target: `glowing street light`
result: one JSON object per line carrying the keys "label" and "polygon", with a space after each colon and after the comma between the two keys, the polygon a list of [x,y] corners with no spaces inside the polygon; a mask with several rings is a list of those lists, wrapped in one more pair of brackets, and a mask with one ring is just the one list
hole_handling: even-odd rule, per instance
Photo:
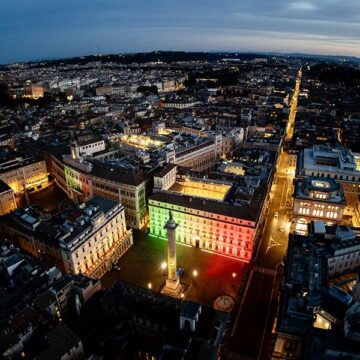
{"label": "glowing street light", "polygon": [[237,275],[234,271],[232,274],[232,278],[236,278]]}
{"label": "glowing street light", "polygon": [[198,271],[197,270],[193,270],[193,273],[192,273],[194,277],[197,277],[198,275]]}
{"label": "glowing street light", "polygon": [[167,268],[167,263],[166,262],[162,262],[161,265],[161,269],[164,270]]}
{"label": "glowing street light", "polygon": [[152,283],[150,281],[148,284],[148,288],[151,289],[152,289]]}

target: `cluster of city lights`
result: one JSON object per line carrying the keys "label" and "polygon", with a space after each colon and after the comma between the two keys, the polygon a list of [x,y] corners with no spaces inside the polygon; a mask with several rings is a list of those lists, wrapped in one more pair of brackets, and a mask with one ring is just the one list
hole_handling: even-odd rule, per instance
{"label": "cluster of city lights", "polygon": [[161,141],[154,140],[149,137],[150,136],[138,135],[123,135],[120,137],[120,141],[125,143],[131,145],[146,149],[151,148],[158,148],[164,145]]}

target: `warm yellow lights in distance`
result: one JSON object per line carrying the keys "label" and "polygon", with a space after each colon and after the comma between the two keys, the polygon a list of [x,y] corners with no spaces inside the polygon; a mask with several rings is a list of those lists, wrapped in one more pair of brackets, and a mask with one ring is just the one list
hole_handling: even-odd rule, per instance
{"label": "warm yellow lights in distance", "polygon": [[198,275],[198,271],[197,270],[193,270],[193,272],[192,273],[194,277],[197,277]]}
{"label": "warm yellow lights in distance", "polygon": [[331,328],[331,322],[322,316],[318,313],[317,315],[316,313],[316,318],[314,324],[312,325],[316,328],[322,329],[325,330],[330,330]]}
{"label": "warm yellow lights in distance", "polygon": [[134,135],[121,135],[119,139],[122,142],[139,148],[146,149],[154,148],[158,148],[163,146],[163,142],[156,140],[153,139],[149,136],[143,135],[136,135],[132,134]]}

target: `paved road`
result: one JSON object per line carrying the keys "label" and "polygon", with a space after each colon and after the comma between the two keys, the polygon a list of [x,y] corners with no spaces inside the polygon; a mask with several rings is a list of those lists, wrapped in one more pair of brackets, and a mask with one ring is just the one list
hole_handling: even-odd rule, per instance
{"label": "paved road", "polygon": [[293,98],[291,102],[288,125],[286,129],[285,144],[279,158],[277,170],[272,187],[271,201],[261,239],[253,262],[250,266],[242,301],[232,324],[231,334],[227,338],[226,348],[228,352],[224,359],[231,359],[237,353],[238,358],[255,359],[264,359],[271,353],[270,344],[273,339],[271,331],[276,313],[279,283],[281,278],[281,263],[287,248],[290,227],[291,203],[291,198],[293,190],[293,173],[288,170],[288,160],[287,145],[293,134],[297,103],[301,80],[301,69],[299,71]]}
{"label": "paved road", "polygon": [[262,335],[266,326],[268,307],[268,303],[264,299],[270,298],[272,290],[274,278],[272,274],[254,270],[251,274],[250,284],[256,284],[256,286],[249,286],[246,290],[246,296],[243,303],[241,304],[240,313],[238,319],[238,323],[236,327],[232,329],[232,337],[234,340],[230,346],[232,351],[251,358],[257,358],[263,339]]}
{"label": "paved road", "polygon": [[272,198],[268,216],[267,216],[262,238],[259,247],[255,262],[256,265],[275,269],[276,265],[282,260],[287,247],[289,230],[291,222],[289,220],[291,208],[290,209],[292,188],[292,180],[290,176],[288,177],[277,177],[274,181]]}

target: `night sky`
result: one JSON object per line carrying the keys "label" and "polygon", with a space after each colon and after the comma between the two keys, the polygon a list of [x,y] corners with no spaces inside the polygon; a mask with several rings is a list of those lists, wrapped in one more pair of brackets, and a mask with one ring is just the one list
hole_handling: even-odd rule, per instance
{"label": "night sky", "polygon": [[34,59],[41,59],[96,54],[98,45],[101,53],[112,53],[163,50],[208,51],[260,51],[303,52],[310,53],[360,56],[360,0],[322,0],[302,1],[278,0],[95,0],[0,0],[0,63],[4,63]]}

